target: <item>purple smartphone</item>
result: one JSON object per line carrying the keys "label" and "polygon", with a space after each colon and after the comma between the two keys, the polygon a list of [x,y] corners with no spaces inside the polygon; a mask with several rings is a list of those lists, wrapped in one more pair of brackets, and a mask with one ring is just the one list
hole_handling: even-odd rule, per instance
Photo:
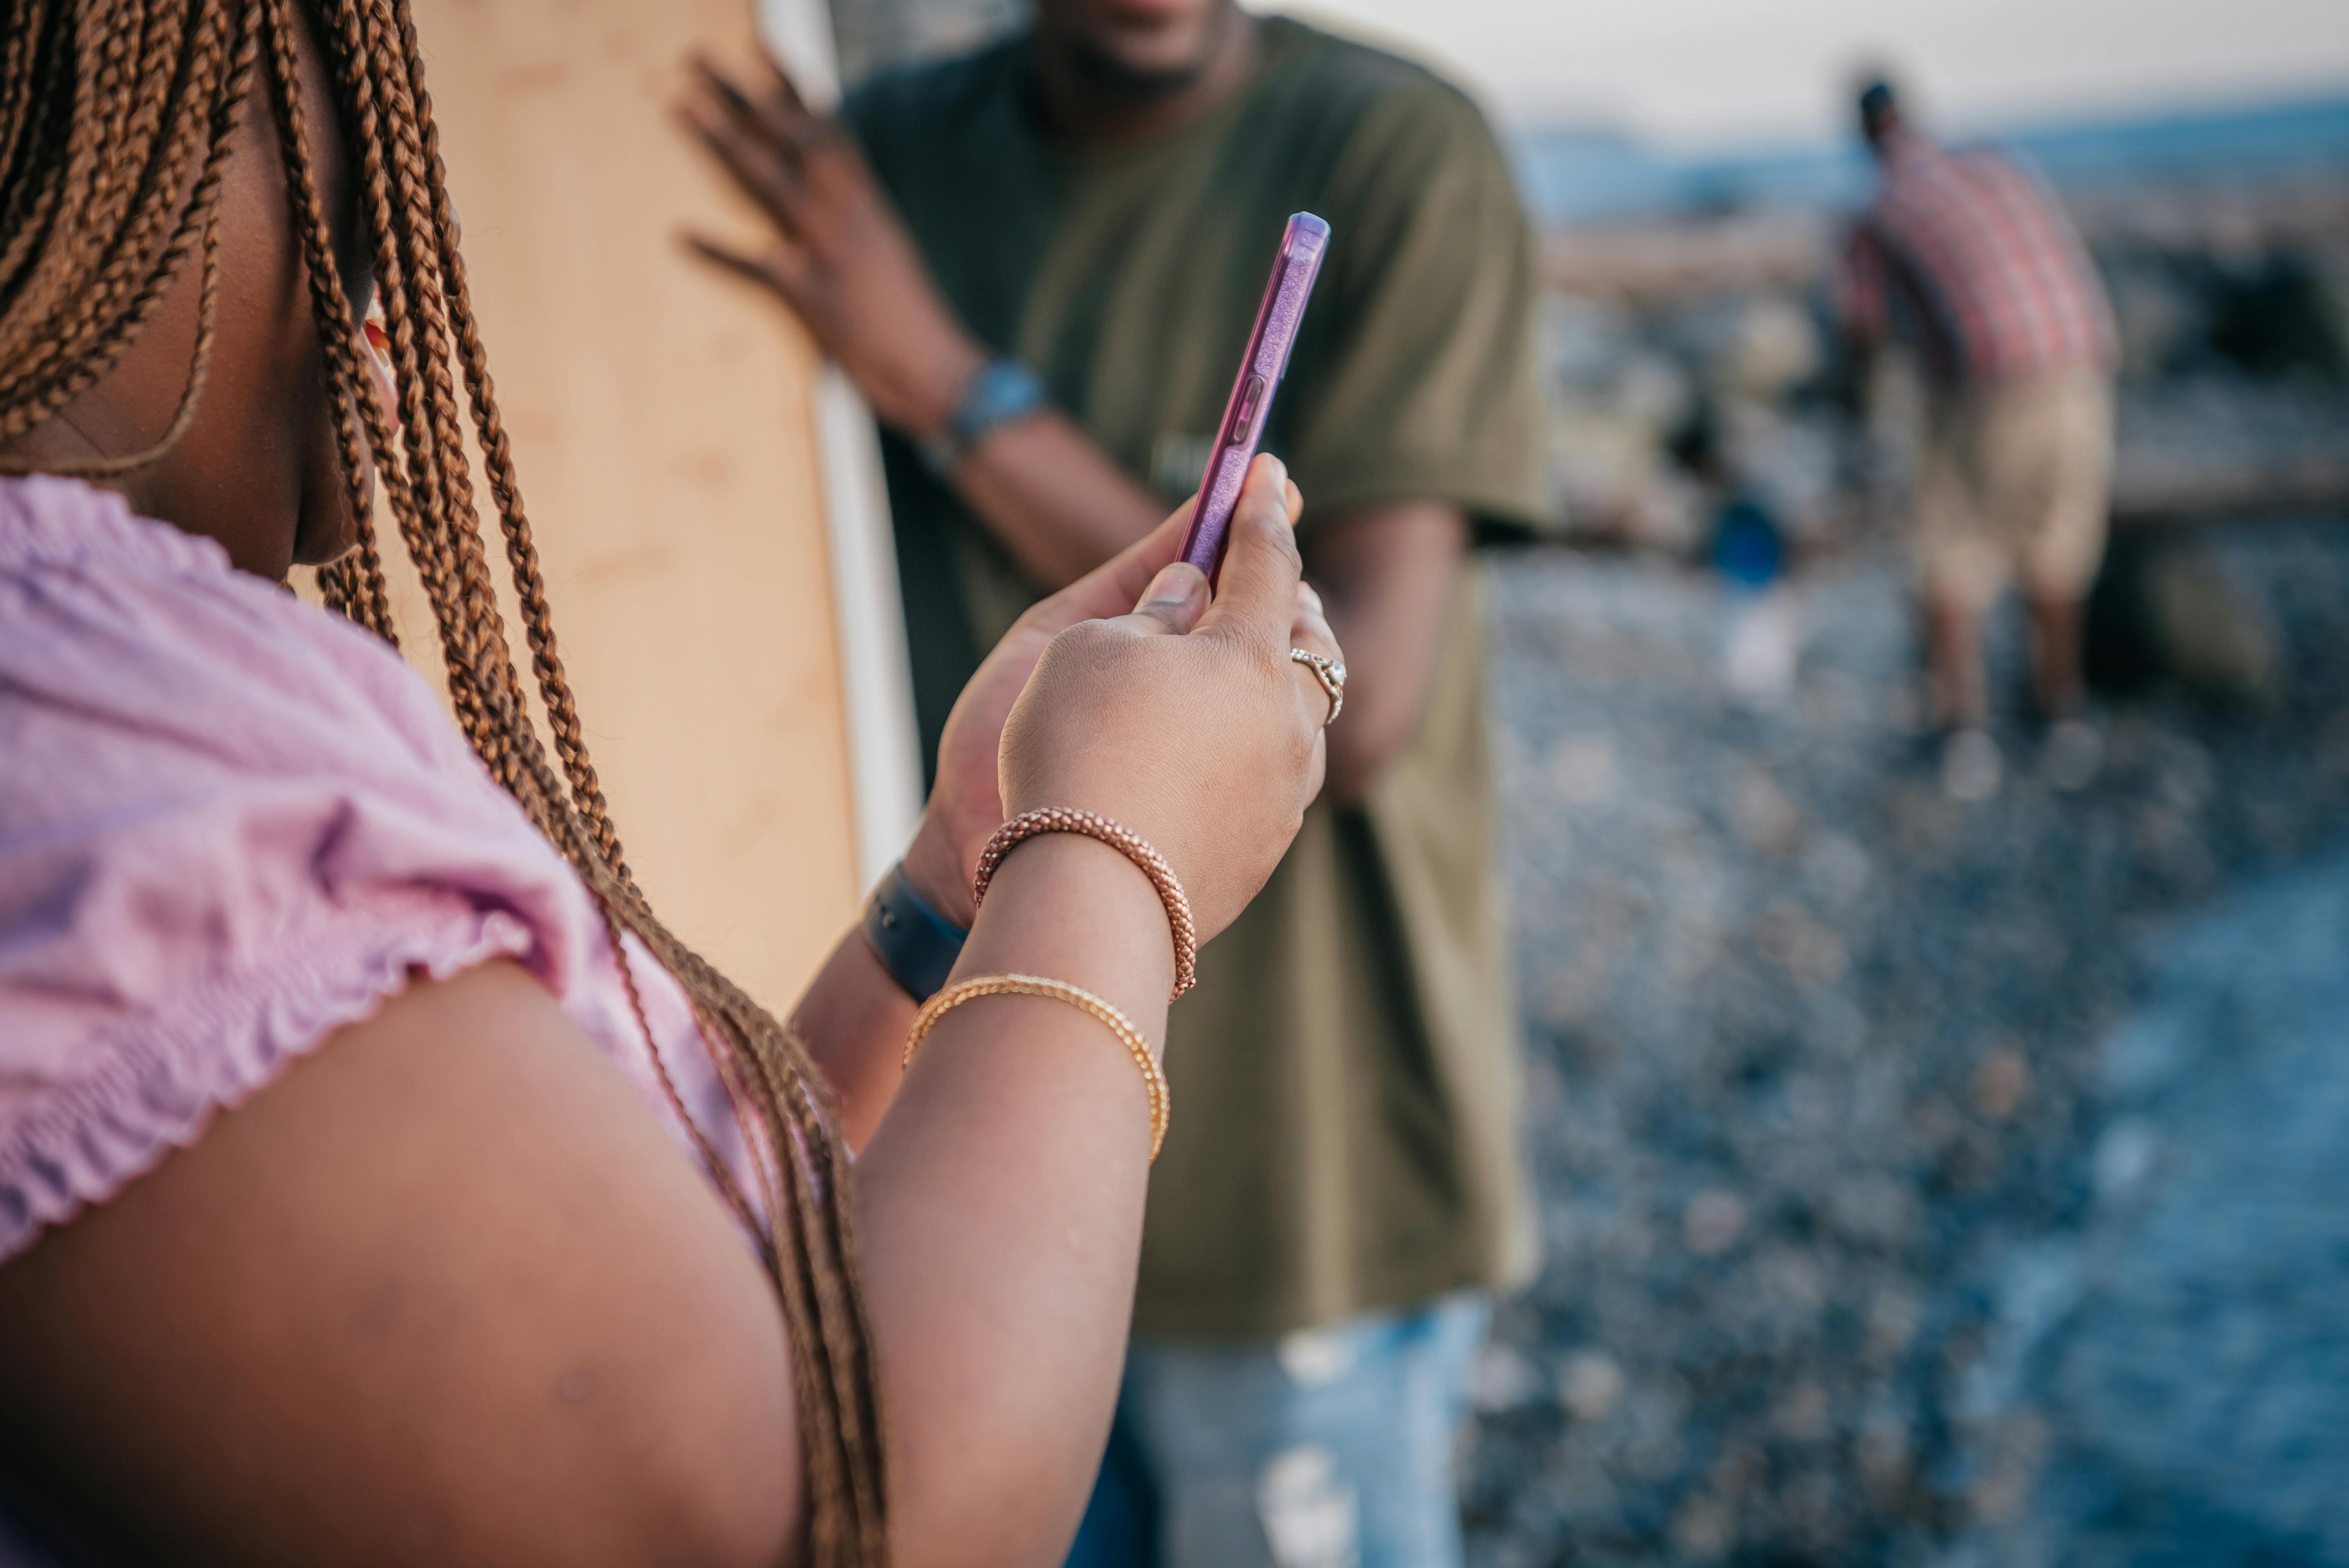
{"label": "purple smartphone", "polygon": [[1216,580],[1227,544],[1230,521],[1250,461],[1257,451],[1273,398],[1282,378],[1330,234],[1328,223],[1309,212],[1299,212],[1288,222],[1198,490],[1197,507],[1180,557]]}

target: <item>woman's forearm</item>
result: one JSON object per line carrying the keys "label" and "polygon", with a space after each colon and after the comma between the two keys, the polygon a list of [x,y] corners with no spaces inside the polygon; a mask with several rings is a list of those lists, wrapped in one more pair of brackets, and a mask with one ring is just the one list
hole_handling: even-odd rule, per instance
{"label": "woman's forearm", "polygon": [[[1015,996],[983,998],[949,1012],[927,1038],[856,1169],[865,1288],[891,1422],[895,1544],[902,1563],[1056,1561],[1080,1515],[1113,1405],[1129,1322],[1146,1181],[1150,1116],[1143,1076],[1113,1035],[1094,1018],[1057,1001]],[[1162,1041],[1174,960],[1165,918],[1151,883],[1113,849],[1067,835],[1028,843],[1004,861],[956,975],[1030,973],[1083,985],[1123,1011],[1155,1044]]]}
{"label": "woman's forearm", "polygon": [[[899,1083],[903,1046],[917,1009],[916,1002],[882,964],[859,928],[843,934],[794,1010],[792,1022],[834,1092],[851,1150],[861,1150],[883,1116]],[[976,853],[975,844],[958,848],[948,818],[933,800],[899,868],[914,892],[947,921],[967,930],[973,919],[968,861]],[[988,806],[989,821],[999,808]]]}
{"label": "woman's forearm", "polygon": [[859,929],[844,933],[793,1013],[792,1023],[834,1093],[844,1135],[852,1150],[862,1150],[887,1108],[899,1082],[902,1047],[916,1011],[915,1002],[884,967]]}

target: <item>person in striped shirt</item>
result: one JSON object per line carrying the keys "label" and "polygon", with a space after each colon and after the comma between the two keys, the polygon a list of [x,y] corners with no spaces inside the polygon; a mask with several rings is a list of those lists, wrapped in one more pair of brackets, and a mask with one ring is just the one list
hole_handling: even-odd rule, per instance
{"label": "person in striped shirt", "polygon": [[2050,192],[2010,159],[1987,150],[1945,150],[1906,123],[1892,87],[1871,81],[1858,97],[1860,128],[1881,170],[1880,188],[1850,235],[1840,291],[1847,333],[1863,354],[1897,331],[1920,356],[1929,391],[1926,438],[1914,502],[1934,718],[1951,736],[1943,761],[1951,793],[1976,798],[1997,788],[2000,757],[1986,730],[1989,709],[1980,639],[1982,617],[2007,585],[2019,584],[2030,611],[2034,697],[2051,732],[2051,774],[2078,777],[2095,735],[2081,723],[2083,604],[2104,551],[2113,446],[2112,379],[2116,341],[2109,304],[2083,243]]}

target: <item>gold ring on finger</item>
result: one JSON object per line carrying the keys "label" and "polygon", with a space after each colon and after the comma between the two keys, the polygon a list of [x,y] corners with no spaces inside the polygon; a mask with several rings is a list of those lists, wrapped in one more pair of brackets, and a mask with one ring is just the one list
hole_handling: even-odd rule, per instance
{"label": "gold ring on finger", "polygon": [[1335,720],[1342,710],[1347,671],[1343,662],[1293,646],[1288,652],[1291,660],[1309,666],[1322,686],[1329,699],[1329,710],[1323,722],[1324,727]]}

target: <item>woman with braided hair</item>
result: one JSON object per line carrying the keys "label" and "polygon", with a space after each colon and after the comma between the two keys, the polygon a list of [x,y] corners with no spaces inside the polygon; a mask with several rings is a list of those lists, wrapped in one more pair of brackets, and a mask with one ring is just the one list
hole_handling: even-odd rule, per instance
{"label": "woman with braided hair", "polygon": [[[0,0],[0,1563],[1047,1563],[1072,1533],[1110,1418],[1132,1290],[1147,1161],[1167,1106],[1156,1059],[1170,990],[1271,871],[1320,780],[1332,643],[1288,535],[1299,499],[1269,459],[1252,474],[1217,594],[1174,557],[1183,518],[1029,614],[965,692],[914,849],[782,1025],[677,941],[637,892],[581,737],[468,291],[407,0]],[[434,607],[456,727],[395,654],[372,519],[377,489]],[[552,747],[541,738],[499,612],[467,448],[479,450]],[[316,564],[331,614],[282,591],[295,562]]]}

